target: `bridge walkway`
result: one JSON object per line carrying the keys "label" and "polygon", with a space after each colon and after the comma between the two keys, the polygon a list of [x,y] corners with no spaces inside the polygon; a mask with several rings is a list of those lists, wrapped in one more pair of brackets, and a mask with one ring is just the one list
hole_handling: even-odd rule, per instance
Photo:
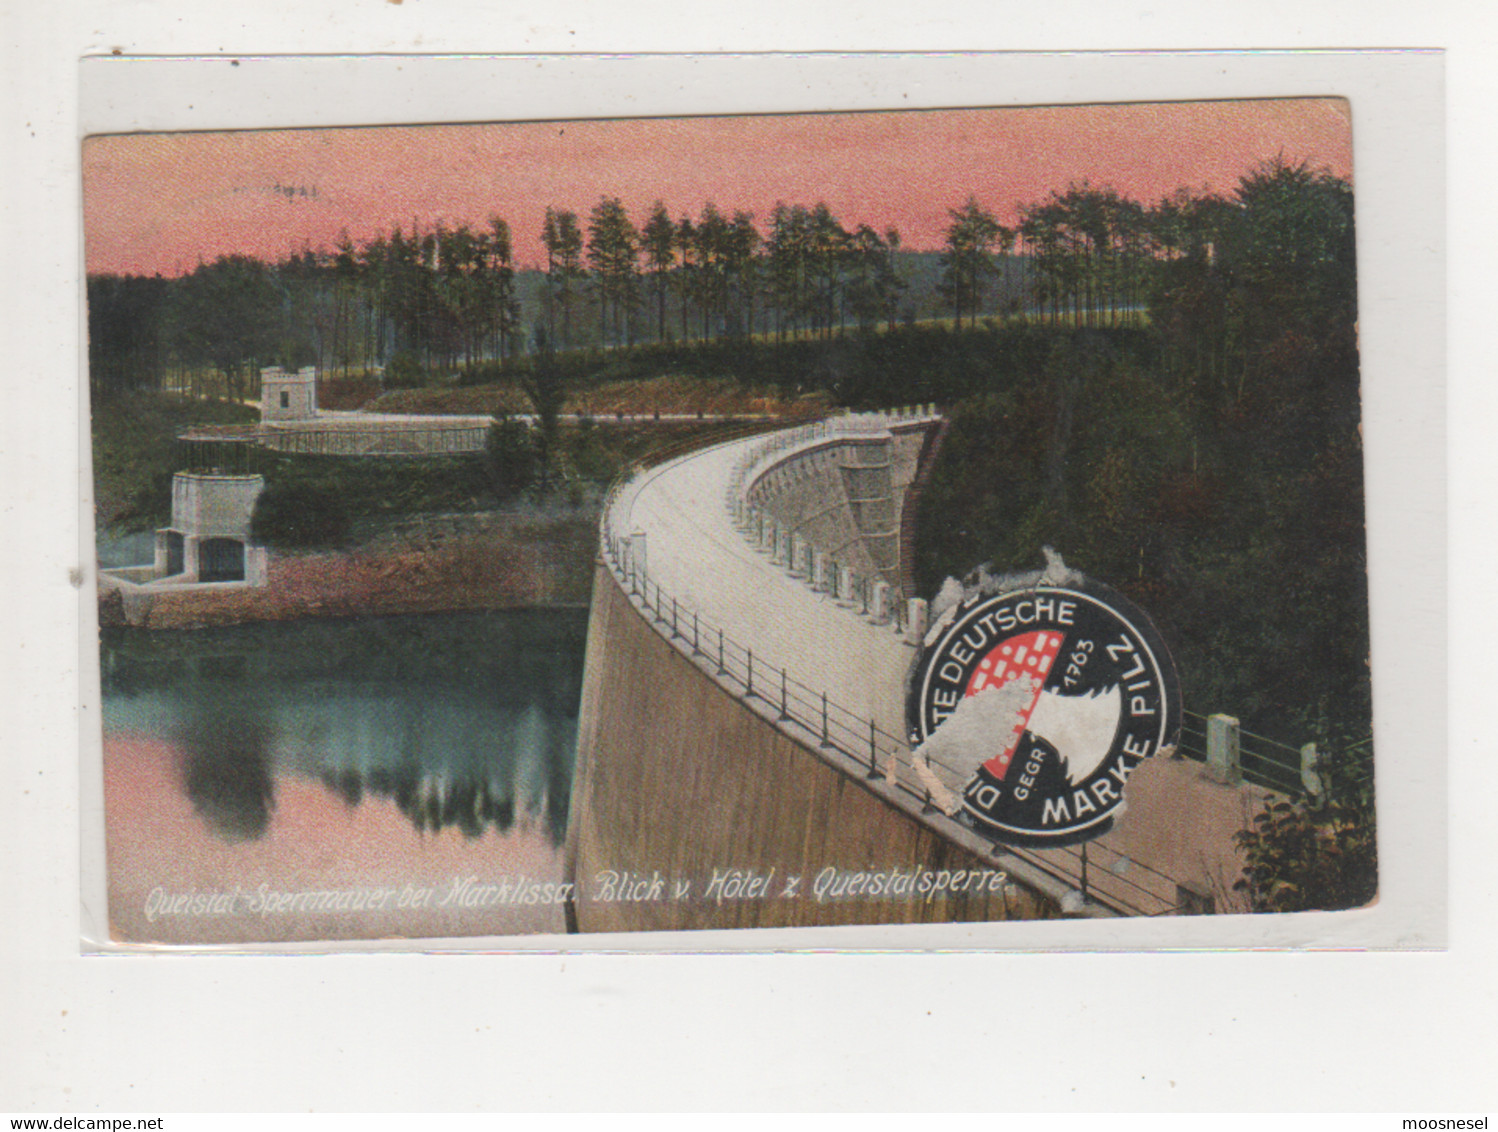
{"label": "bridge walkway", "polygon": [[645,534],[645,568],[650,581],[687,611],[710,611],[717,626],[740,646],[809,687],[824,690],[831,700],[895,737],[904,735],[903,685],[914,654],[892,625],[875,625],[850,608],[792,578],[764,552],[754,549],[736,527],[724,500],[743,457],[758,441],[749,437],[686,455],[651,470],[628,484],[608,513],[615,537]]}

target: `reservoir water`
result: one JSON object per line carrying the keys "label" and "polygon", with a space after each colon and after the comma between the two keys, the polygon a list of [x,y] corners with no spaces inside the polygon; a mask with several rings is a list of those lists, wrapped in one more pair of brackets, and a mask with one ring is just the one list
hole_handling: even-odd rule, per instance
{"label": "reservoir water", "polygon": [[198,943],[499,935],[564,931],[561,848],[567,824],[587,619],[586,609],[568,609],[266,623],[182,632],[106,631],[101,645],[106,821],[111,932],[119,940]]}

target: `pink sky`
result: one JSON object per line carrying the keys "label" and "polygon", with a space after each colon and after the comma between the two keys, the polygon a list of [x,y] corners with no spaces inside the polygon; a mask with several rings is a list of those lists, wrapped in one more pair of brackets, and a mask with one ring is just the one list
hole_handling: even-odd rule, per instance
{"label": "pink sky", "polygon": [[1334,98],[1224,102],[871,113],[101,136],[85,140],[83,159],[87,271],[175,275],[234,251],[274,260],[304,247],[328,247],[345,227],[357,241],[394,225],[483,224],[492,213],[510,222],[520,266],[543,261],[539,233],[547,205],[587,214],[602,196],[618,196],[638,225],[659,198],[678,219],[712,201],[723,211],[750,210],[764,232],[775,203],[827,204],[845,226],[899,227],[906,248],[932,249],[942,244],[948,211],[973,195],[1004,223],[1015,223],[1017,207],[1084,179],[1150,203],[1180,187],[1230,192],[1244,172],[1279,154],[1352,179],[1350,108]]}

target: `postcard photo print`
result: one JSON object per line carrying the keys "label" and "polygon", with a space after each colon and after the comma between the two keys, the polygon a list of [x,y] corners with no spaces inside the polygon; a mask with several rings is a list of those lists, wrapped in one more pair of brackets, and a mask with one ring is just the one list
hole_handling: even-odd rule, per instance
{"label": "postcard photo print", "polygon": [[92,132],[82,144],[97,622],[105,947],[603,942],[640,932],[689,950],[704,933],[786,941],[816,928],[855,948],[891,929],[981,925],[981,947],[1131,938],[1129,921],[1153,921],[1153,946],[1171,946],[1207,920],[1228,945],[1259,944],[1263,924],[1310,912],[1356,917],[1379,908],[1385,765],[1370,658],[1366,337],[1359,315],[1362,155],[1348,98],[1301,96],[544,118],[448,123]]}

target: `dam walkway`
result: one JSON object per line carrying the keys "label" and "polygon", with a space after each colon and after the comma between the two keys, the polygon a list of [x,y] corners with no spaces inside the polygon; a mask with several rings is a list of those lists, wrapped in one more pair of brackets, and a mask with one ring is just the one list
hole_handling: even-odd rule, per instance
{"label": "dam walkway", "polygon": [[[764,517],[745,507],[745,496],[767,472],[837,441],[887,433],[889,425],[935,423],[907,414],[893,418],[857,415],[783,433],[730,441],[669,460],[618,486],[604,508],[601,551],[605,565],[639,613],[682,653],[749,709],[907,815],[1049,898],[1070,915],[1162,915],[1179,909],[1180,883],[1100,840],[1086,845],[1031,850],[997,844],[937,808],[914,770],[905,736],[905,691],[923,627],[916,603],[870,601],[873,579],[820,578],[810,546],[802,556],[792,536],[777,530],[766,537]],[[956,775],[937,764],[933,769],[950,786],[962,786]]]}

